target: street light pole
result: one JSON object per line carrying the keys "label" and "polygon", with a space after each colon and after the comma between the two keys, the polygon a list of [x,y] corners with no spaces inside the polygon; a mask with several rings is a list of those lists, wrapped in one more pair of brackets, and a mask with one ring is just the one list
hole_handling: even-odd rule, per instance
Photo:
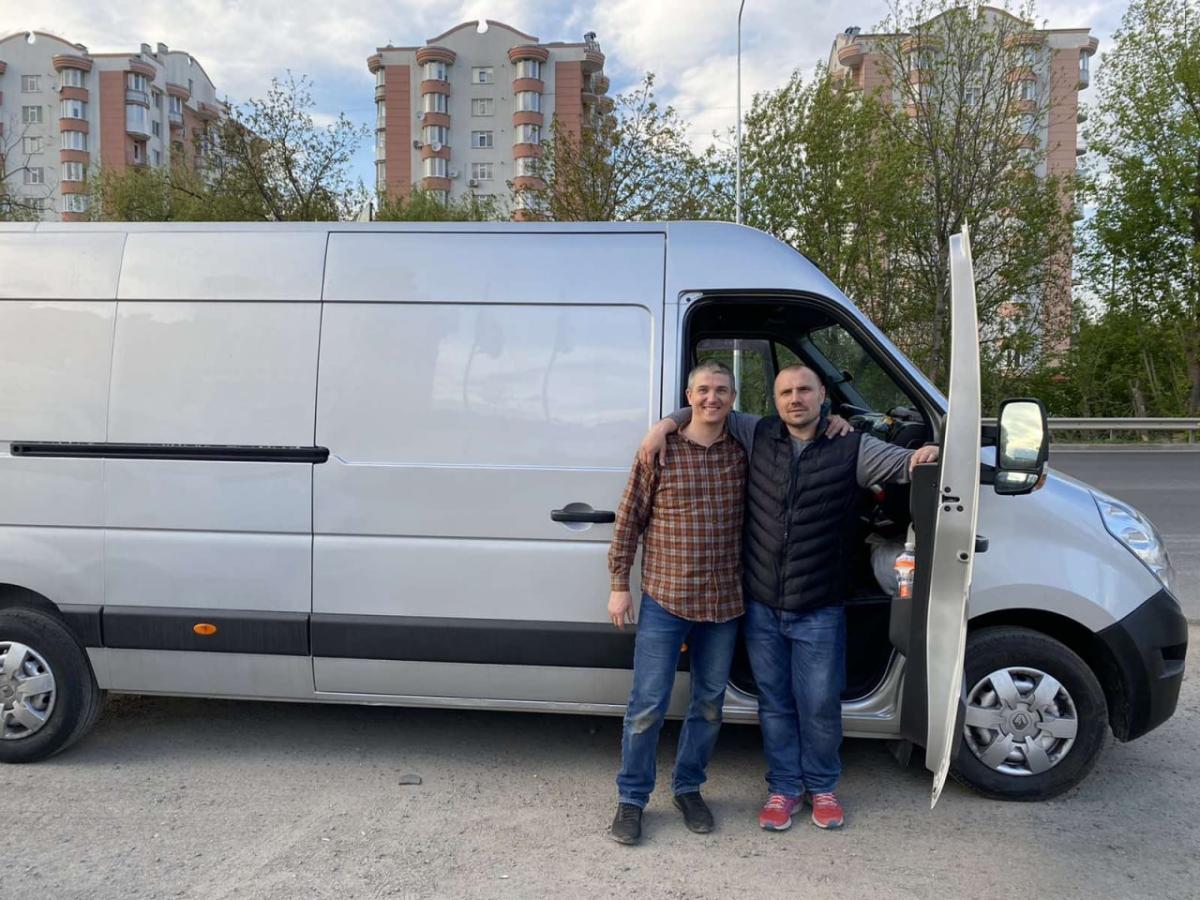
{"label": "street light pole", "polygon": [[742,218],[741,179],[741,131],[742,127],[741,104],[741,24],[745,0],[741,0],[737,21],[737,90],[736,155],[735,198],[735,220],[737,224],[741,224]]}

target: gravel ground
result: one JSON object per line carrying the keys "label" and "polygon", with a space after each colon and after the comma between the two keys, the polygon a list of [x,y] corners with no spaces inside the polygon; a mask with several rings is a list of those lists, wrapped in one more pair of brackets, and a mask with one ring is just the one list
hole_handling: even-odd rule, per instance
{"label": "gravel ground", "polygon": [[[823,833],[803,820],[787,834],[763,834],[754,821],[764,788],[758,730],[744,725],[725,728],[705,792],[718,818],[718,831],[706,837],[687,832],[661,789],[646,813],[644,845],[630,849],[612,843],[604,835],[615,801],[612,779],[618,761],[619,721],[604,718],[116,697],[94,732],[70,752],[40,765],[0,768],[5,864],[0,870],[0,898],[47,898],[415,898],[650,897],[963,898],[1197,898],[1200,891],[1200,691],[1194,673],[1185,683],[1177,715],[1163,727],[1131,745],[1110,743],[1092,775],[1075,792],[1040,804],[993,803],[951,784],[934,812],[928,811],[928,775],[916,765],[902,770],[879,742],[847,741],[842,792],[850,819],[843,832]],[[659,771],[668,772],[677,723],[665,728]],[[423,777],[418,786],[400,784],[408,773]]]}

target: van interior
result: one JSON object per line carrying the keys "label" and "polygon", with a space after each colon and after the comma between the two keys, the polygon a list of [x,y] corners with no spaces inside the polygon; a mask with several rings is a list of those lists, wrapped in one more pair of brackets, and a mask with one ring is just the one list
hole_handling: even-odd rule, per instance
{"label": "van interior", "polygon": [[[775,374],[786,365],[802,362],[821,374],[833,412],[846,418],[855,429],[905,448],[918,448],[933,437],[929,414],[916,392],[882,354],[872,352],[869,340],[825,301],[789,298],[721,296],[703,298],[690,309],[684,332],[684,373],[701,360],[717,359],[733,368],[739,377],[737,409],[759,415],[774,415],[773,386]],[[846,603],[847,635],[847,678],[843,701],[867,697],[882,682],[894,650],[888,637],[892,597],[877,581],[872,568],[870,540],[903,541],[910,521],[908,485],[885,485],[862,491],[854,570],[848,580],[851,587]],[[753,695],[756,691],[744,645],[740,640],[730,682],[737,689]],[[681,383],[680,402],[686,404]]]}

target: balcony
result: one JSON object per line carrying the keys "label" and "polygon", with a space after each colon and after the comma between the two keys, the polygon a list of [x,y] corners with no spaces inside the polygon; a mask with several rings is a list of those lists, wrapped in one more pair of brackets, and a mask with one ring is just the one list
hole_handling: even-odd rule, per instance
{"label": "balcony", "polygon": [[126,103],[131,103],[141,105],[146,107],[150,107],[150,97],[148,92],[136,89],[126,88]]}
{"label": "balcony", "polygon": [[184,125],[184,120],[182,112],[170,111],[168,115],[169,124],[171,128],[178,128],[182,129]]}

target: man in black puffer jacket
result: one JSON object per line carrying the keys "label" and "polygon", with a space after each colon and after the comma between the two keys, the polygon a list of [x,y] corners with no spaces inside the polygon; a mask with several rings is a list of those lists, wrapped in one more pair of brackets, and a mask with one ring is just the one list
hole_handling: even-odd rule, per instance
{"label": "man in black puffer jacket", "polygon": [[[856,432],[844,437],[827,436],[822,412],[826,391],[814,369],[796,364],[780,371],[773,386],[777,416],[763,418],[735,412],[726,421],[730,432],[750,453],[742,559],[746,614],[744,633],[759,694],[759,714],[768,766],[769,796],[758,817],[762,829],[786,830],[806,798],[813,808],[812,821],[821,828],[841,827],[845,814],[834,791],[840,776],[841,696],[845,679],[845,595],[860,489],[874,483],[907,482],[913,465],[938,459],[937,447],[906,450]],[[691,410],[680,410],[653,427],[640,451],[648,459],[657,455],[665,436],[688,421]]]}

